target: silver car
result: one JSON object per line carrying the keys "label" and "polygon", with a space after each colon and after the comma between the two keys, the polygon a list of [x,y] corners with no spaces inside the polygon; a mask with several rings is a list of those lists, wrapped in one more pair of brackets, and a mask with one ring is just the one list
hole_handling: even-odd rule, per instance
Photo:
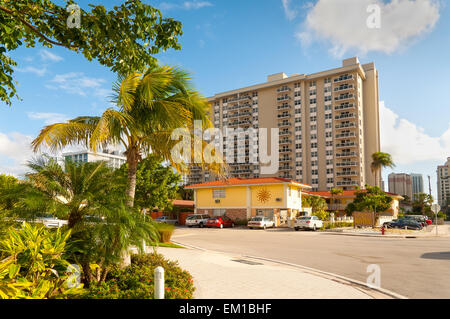
{"label": "silver car", "polygon": [[248,228],[251,229],[255,228],[264,229],[271,227],[275,227],[274,221],[273,220],[268,218],[269,217],[257,216],[256,217],[252,217],[248,222]]}

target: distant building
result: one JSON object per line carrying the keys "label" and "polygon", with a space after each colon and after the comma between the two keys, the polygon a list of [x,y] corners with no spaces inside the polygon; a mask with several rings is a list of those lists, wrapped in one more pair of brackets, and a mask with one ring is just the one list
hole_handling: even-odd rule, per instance
{"label": "distant building", "polygon": [[394,173],[390,173],[388,177],[389,192],[399,194],[403,196],[408,196],[411,200],[413,195],[412,186],[412,179],[411,175],[402,173],[398,174]]}
{"label": "distant building", "polygon": [[437,180],[438,198],[438,202],[439,204],[442,208],[447,207],[450,205],[450,157],[449,157],[444,165],[440,166],[438,166],[437,171]]}
{"label": "distant building", "polygon": [[105,150],[101,152],[84,151],[65,153],[63,153],[63,159],[68,160],[78,163],[89,162],[94,162],[103,161],[107,162],[109,167],[116,169],[120,168],[126,161],[126,157],[120,155],[120,153],[116,151],[111,151]]}
{"label": "distant building", "polygon": [[424,186],[423,175],[421,174],[411,174],[412,182],[412,190],[413,198],[415,198],[417,194],[424,193]]}

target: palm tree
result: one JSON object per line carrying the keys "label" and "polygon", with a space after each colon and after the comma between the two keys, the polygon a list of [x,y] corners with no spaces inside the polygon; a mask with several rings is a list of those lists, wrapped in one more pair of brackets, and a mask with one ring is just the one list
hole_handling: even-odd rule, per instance
{"label": "palm tree", "polygon": [[[135,245],[142,250],[144,241],[155,241],[159,240],[159,234],[153,222],[145,220],[145,216],[134,209],[128,207],[124,207],[126,182],[119,174],[108,167],[105,162],[85,163],[75,163],[67,160],[62,168],[55,160],[42,158],[28,164],[31,171],[27,176],[27,185],[32,187],[33,192],[22,194],[24,201],[31,193],[33,201],[40,201],[46,204],[45,211],[65,220],[68,220],[68,228],[72,230],[71,241],[74,251],[70,254],[71,258],[82,266],[84,279],[87,286],[93,280],[104,280],[111,266],[118,263],[121,259],[123,252],[131,245]],[[17,216],[20,217],[24,214],[22,210],[29,206],[34,209],[35,204],[29,204],[25,201],[17,207]],[[95,264],[99,266],[95,275],[91,272],[90,264]],[[35,193],[40,193],[40,199]]]}
{"label": "palm tree", "polygon": [[[61,149],[68,145],[82,144],[94,151],[107,144],[121,145],[125,150],[128,166],[128,180],[126,192],[128,196],[127,205],[133,208],[136,186],[136,177],[137,165],[143,157],[151,152],[170,162],[179,170],[185,170],[187,165],[177,164],[171,156],[171,150],[178,142],[171,139],[172,132],[178,128],[186,128],[193,132],[194,120],[200,120],[204,128],[212,128],[209,112],[210,107],[207,101],[191,88],[189,74],[179,69],[169,66],[156,66],[150,66],[144,74],[134,73],[124,78],[120,78],[114,86],[114,96],[113,101],[117,107],[108,109],[99,117],[79,117],[64,123],[58,123],[45,127],[32,143],[35,152],[44,144],[54,151]],[[206,164],[212,171],[220,171],[221,167],[220,163]],[[196,155],[192,153],[191,158]]]}
{"label": "palm tree", "polygon": [[336,188],[332,188],[330,191],[331,196],[332,194],[332,200],[334,205],[335,200],[335,196],[340,195],[342,195],[344,193],[343,189]]}
{"label": "palm tree", "polygon": [[372,153],[372,157],[371,170],[374,175],[375,181],[375,186],[379,185],[377,178],[378,174],[381,170],[382,168],[389,167],[394,169],[395,165],[392,158],[390,154],[381,152],[377,152],[373,154]]}

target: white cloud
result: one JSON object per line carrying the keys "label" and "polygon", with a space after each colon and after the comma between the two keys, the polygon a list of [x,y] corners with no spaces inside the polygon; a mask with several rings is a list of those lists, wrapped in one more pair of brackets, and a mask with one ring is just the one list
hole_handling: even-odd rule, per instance
{"label": "white cloud", "polygon": [[41,68],[37,68],[32,66],[28,66],[24,68],[16,68],[16,71],[24,73],[31,73],[36,75],[40,77],[44,76],[47,72],[47,68],[45,67]]}
{"label": "white cloud", "polygon": [[441,136],[433,137],[427,134],[424,129],[411,122],[406,119],[401,118],[392,110],[385,106],[384,102],[380,102],[381,147],[383,151],[391,154],[395,163],[401,165],[406,165],[429,161],[444,161],[450,154],[450,122],[448,128]]}
{"label": "white cloud", "polygon": [[50,81],[46,85],[47,88],[55,90],[62,90],[70,94],[74,94],[82,96],[95,95],[101,97],[105,96],[106,89],[101,87],[105,82],[105,80],[101,78],[94,78],[85,76],[83,73],[70,72],[72,73],[61,74],[57,75]]}
{"label": "white cloud", "polygon": [[50,125],[55,123],[59,123],[68,121],[69,119],[66,115],[58,113],[46,113],[32,112],[28,112],[27,114],[30,119],[35,120],[43,120],[46,125]]}
{"label": "white cloud", "polygon": [[193,1],[186,1],[180,4],[170,3],[166,2],[162,2],[159,6],[160,9],[163,10],[179,9],[188,10],[195,10],[200,9],[206,7],[210,7],[214,5],[210,2],[206,1],[199,1],[195,0]]}
{"label": "white cloud", "polygon": [[[393,0],[389,1],[375,0],[318,0],[316,4],[309,8],[302,30],[295,35],[305,47],[318,40],[331,42],[331,53],[340,58],[349,51],[354,51],[358,54],[363,55],[370,51],[376,51],[390,54],[405,47],[419,37],[433,30],[440,16],[441,7],[438,0]],[[380,7],[381,28],[369,28],[367,22],[373,11],[367,12],[369,5],[376,5]]]}
{"label": "white cloud", "polygon": [[9,134],[1,133],[0,131],[0,173],[8,174],[18,176],[25,173],[26,169],[25,165],[27,161],[32,159],[32,154],[31,145],[32,137],[24,135],[20,133],[14,132]]}
{"label": "white cloud", "polygon": [[64,60],[63,58],[47,50],[40,50],[39,55],[43,61],[59,62]]}
{"label": "white cloud", "polygon": [[298,11],[294,9],[292,9],[291,4],[291,0],[282,0],[282,3],[283,7],[286,17],[288,20],[292,20],[295,19],[298,13]]}

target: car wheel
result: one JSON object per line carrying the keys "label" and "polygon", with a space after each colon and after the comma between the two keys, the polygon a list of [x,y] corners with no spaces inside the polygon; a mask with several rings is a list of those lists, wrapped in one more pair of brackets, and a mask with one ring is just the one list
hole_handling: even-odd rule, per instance
{"label": "car wheel", "polygon": [[313,231],[316,231],[317,229],[315,224],[313,227]]}
{"label": "car wheel", "polygon": [[199,226],[201,228],[205,227],[204,226],[203,223],[200,223]]}
{"label": "car wheel", "polygon": [[263,229],[266,230],[267,226],[265,225],[264,224]]}
{"label": "car wheel", "polygon": [[294,227],[295,231],[299,231],[300,230],[299,227],[295,227],[295,229]]}
{"label": "car wheel", "polygon": [[251,230],[254,228],[250,227],[248,228]]}
{"label": "car wheel", "polygon": [[235,227],[234,223],[232,223],[231,226],[233,229]]}
{"label": "car wheel", "polygon": [[220,224],[220,229],[223,229],[224,228],[223,224]]}

